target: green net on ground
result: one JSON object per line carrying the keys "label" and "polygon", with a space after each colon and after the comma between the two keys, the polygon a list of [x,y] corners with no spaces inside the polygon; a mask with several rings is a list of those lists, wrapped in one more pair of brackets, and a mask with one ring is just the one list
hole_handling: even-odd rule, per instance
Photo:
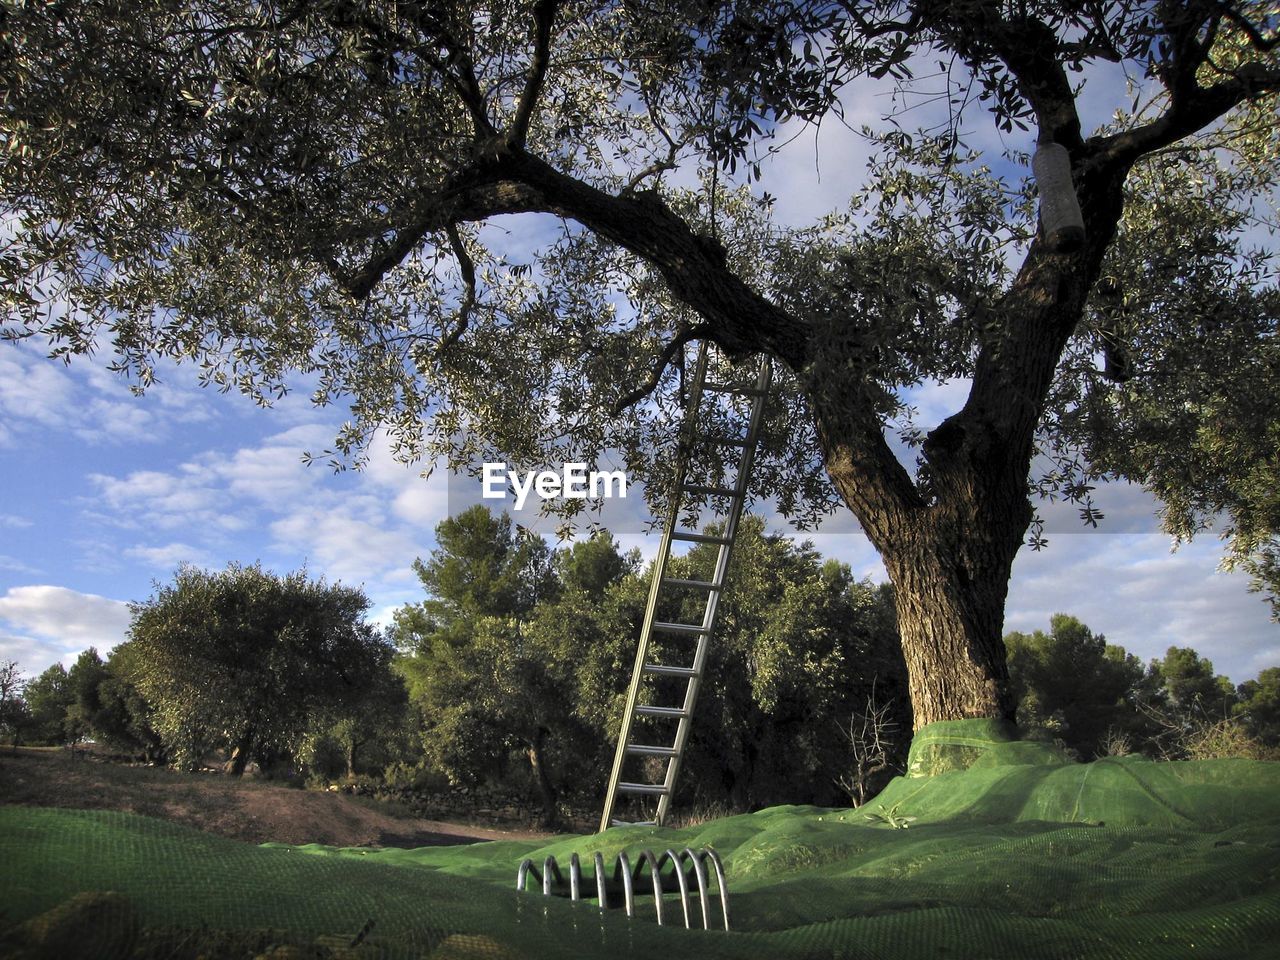
{"label": "green net on ground", "polygon": [[[6,933],[0,955],[57,956],[67,941],[102,943],[101,956],[183,956],[519,958],[717,957],[838,958],[988,957],[1099,958],[1270,957],[1280,936],[1280,764],[1236,760],[1167,764],[1128,758],[1074,765],[1048,747],[984,737],[979,724],[933,732],[976,751],[970,769],[899,779],[863,810],[780,807],[680,830],[629,827],[594,836],[407,850],[245,845],[132,815],[7,807],[0,810],[0,892]],[[726,862],[733,933],[657,928],[650,901],[640,900],[633,921],[618,911],[514,890],[517,865],[525,857],[606,854],[713,845]]]}

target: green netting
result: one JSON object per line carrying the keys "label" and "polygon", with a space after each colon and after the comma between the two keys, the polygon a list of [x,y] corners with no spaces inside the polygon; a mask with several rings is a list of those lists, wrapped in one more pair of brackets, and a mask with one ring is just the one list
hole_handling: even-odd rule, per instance
{"label": "green netting", "polygon": [[[244,845],[124,813],[0,808],[0,898],[8,931],[0,955],[69,956],[67,943],[101,944],[98,956],[181,956],[521,958],[717,957],[846,958],[974,957],[1101,958],[1267,957],[1280,937],[1280,764],[1239,760],[1168,764],[1125,758],[1073,765],[1047,747],[995,739],[978,724],[928,732],[925,743],[959,743],[974,750],[970,770],[898,779],[864,811],[780,807],[681,830],[620,828],[595,836],[408,850]],[[677,846],[714,845],[726,861],[734,933],[689,932],[654,925],[651,901],[640,900],[637,918],[513,889],[520,859],[628,853]],[[85,891],[115,891],[119,897],[81,896]]]}

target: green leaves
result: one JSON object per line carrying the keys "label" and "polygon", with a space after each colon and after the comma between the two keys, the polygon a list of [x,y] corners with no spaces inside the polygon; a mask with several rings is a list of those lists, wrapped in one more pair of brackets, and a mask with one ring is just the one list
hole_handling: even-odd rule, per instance
{"label": "green leaves", "polygon": [[389,648],[363,619],[369,602],[360,590],[308,580],[304,571],[281,577],[259,568],[233,565],[218,573],[182,566],[171,584],[161,585],[153,598],[135,604],[126,649],[130,651],[129,677],[154,711],[153,725],[176,763],[193,766],[214,746],[238,751],[241,766],[250,759],[294,751],[312,722],[356,703],[391,656]]}

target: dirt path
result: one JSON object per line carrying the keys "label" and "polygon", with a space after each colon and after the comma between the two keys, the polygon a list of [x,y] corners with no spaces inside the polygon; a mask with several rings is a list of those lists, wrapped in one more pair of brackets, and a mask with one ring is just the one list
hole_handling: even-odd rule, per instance
{"label": "dirt path", "polygon": [[217,835],[250,842],[319,843],[341,846],[380,846],[411,847],[509,839],[540,839],[551,834],[447,823],[399,816],[383,805],[337,793],[322,793],[266,783],[235,780],[218,774],[184,774],[157,768],[128,766],[88,759],[76,759],[64,750],[20,750],[16,753],[0,749],[0,803],[130,811],[190,826]]}

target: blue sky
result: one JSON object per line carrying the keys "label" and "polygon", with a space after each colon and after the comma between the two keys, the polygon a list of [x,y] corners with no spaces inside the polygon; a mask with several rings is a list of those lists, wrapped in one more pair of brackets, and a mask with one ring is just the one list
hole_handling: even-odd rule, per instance
{"label": "blue sky", "polygon": [[[183,560],[211,567],[258,561],[280,572],[306,565],[312,574],[365,587],[377,618],[423,596],[410,565],[433,547],[432,531],[447,510],[447,493],[441,477],[426,481],[376,447],[364,472],[335,474],[322,465],[305,466],[300,454],[330,442],[341,413],[311,408],[304,395],[292,395],[271,410],[259,409],[244,397],[200,389],[189,367],[170,370],[162,383],[140,399],[98,364],[50,362],[32,345],[0,344],[0,465],[6,495],[0,509],[0,655],[35,673],[57,660],[67,663],[89,644],[104,650],[121,640],[128,623],[127,601],[145,599]],[[1194,646],[1237,682],[1280,662],[1280,630],[1242,576],[1214,571],[1221,552],[1212,536],[1171,553],[1168,538],[1155,531],[1149,498],[1131,487],[1104,489],[1100,503],[1109,516],[1101,532],[1079,532],[1069,518],[1049,524],[1056,531],[1046,552],[1020,554],[1011,585],[1007,628],[1042,629],[1054,611],[1070,612],[1143,658],[1159,655],[1171,644]],[[811,537],[823,553],[848,561],[859,575],[885,578],[875,554],[847,517],[839,517]],[[926,422],[950,406],[955,389],[935,388],[919,396]],[[658,539],[630,531],[619,539],[650,554]]]}
{"label": "blue sky", "polygon": [[[265,411],[243,397],[198,388],[191,367],[162,369],[162,382],[139,399],[96,358],[65,365],[44,358],[38,343],[0,345],[0,659],[16,659],[30,676],[56,661],[68,663],[89,644],[104,652],[123,638],[129,619],[127,602],[145,599],[183,561],[217,569],[234,560],[284,572],[305,565],[312,574],[365,588],[381,621],[397,606],[423,598],[410,564],[431,550],[433,528],[447,513],[444,477],[421,480],[418,468],[395,463],[377,443],[364,472],[335,474],[323,465],[304,466],[301,454],[329,446],[343,417],[341,410],[311,408],[304,388]],[[1280,629],[1242,575],[1217,572],[1221,547],[1211,535],[1174,551],[1154,522],[1155,503],[1139,489],[1115,485],[1098,492],[1098,504],[1108,516],[1100,531],[1083,531],[1072,510],[1049,509],[1046,518],[1052,544],[1043,553],[1021,552],[1011,581],[1006,629],[1046,629],[1053,612],[1070,612],[1142,658],[1160,656],[1169,645],[1193,646],[1237,683],[1280,661]],[[819,133],[805,132],[767,166],[761,188],[785,200],[778,208],[791,223],[805,223],[842,203],[858,185],[867,155],[864,145],[843,126],[828,122]],[[878,559],[846,513],[808,536],[824,554],[849,562],[858,575],[885,579]],[[962,402],[963,383],[923,387],[914,397],[921,426],[933,426]],[[1093,85],[1082,100],[1087,127],[1107,119],[1110,96],[1125,98],[1121,82]],[[874,119],[888,106],[884,86],[847,109],[849,126]],[[1005,141],[979,124],[969,135],[971,144],[998,152]],[[626,532],[619,541],[652,554],[658,537]],[[931,123],[926,109],[903,116],[904,125]]]}

